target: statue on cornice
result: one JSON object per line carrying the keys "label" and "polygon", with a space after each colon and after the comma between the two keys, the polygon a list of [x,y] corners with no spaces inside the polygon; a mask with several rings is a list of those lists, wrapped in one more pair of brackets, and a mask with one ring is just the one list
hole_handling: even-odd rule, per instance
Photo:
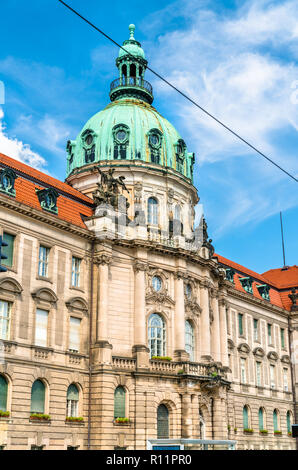
{"label": "statue on cornice", "polygon": [[126,197],[120,191],[120,187],[127,192],[129,191],[124,182],[125,177],[120,175],[117,179],[114,176],[115,169],[110,168],[108,172],[104,172],[97,166],[96,168],[100,175],[101,179],[100,183],[97,183],[98,188],[92,193],[93,198],[96,206],[107,204],[111,206],[115,209],[120,209],[125,205],[124,209],[128,210],[129,204]]}
{"label": "statue on cornice", "polygon": [[211,259],[213,255],[215,250],[212,244],[212,239],[209,239],[208,241],[208,234],[207,230],[208,226],[206,222],[205,218],[203,218],[203,222],[202,226],[203,232],[203,242],[202,246],[207,248],[209,251],[209,255]]}

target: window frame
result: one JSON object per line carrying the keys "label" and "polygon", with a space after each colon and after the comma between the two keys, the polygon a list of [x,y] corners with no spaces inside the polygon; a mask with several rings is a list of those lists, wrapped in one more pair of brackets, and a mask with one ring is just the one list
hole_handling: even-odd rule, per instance
{"label": "window frame", "polygon": [[[196,361],[195,360],[195,329],[193,324],[189,319],[185,319],[185,349],[186,351],[189,355],[189,360],[192,362]],[[190,338],[190,342],[188,344],[188,338]],[[190,330],[188,332],[187,330],[188,326]]]}
{"label": "window frame", "polygon": [[[73,255],[72,254],[71,263],[71,288],[78,289],[82,290],[82,284],[83,284],[82,280],[83,276],[83,272],[82,267],[83,269],[83,262],[82,264],[83,259],[80,257]],[[74,270],[74,260],[79,261],[79,268],[77,271],[76,267]],[[76,283],[73,282],[77,275],[78,275],[78,282]]]}
{"label": "window frame", "polygon": [[[0,340],[8,341],[10,340],[11,332],[11,324],[12,310],[12,306],[13,302],[1,299],[0,300],[0,306],[2,302],[3,303],[7,304],[7,315],[5,318],[4,313],[2,316],[2,309],[0,309]],[[3,337],[2,334],[3,330],[3,326],[5,321],[7,322],[6,331],[6,337]]]}
{"label": "window frame", "polygon": [[[8,230],[3,230],[2,238],[4,242],[8,243],[8,241],[6,237],[7,236],[11,237],[12,242],[11,257],[11,264],[6,264],[9,259],[9,255],[7,259],[4,259],[0,262],[9,270],[13,270],[14,268],[15,262],[16,242],[17,237],[15,233],[12,233]],[[9,243],[7,247],[6,246],[2,248],[2,252],[4,255],[8,255],[7,251],[9,247]]]}
{"label": "window frame", "polygon": [[[42,244],[39,245],[38,256],[38,277],[43,278],[49,278],[50,258],[51,253],[51,249],[49,246]],[[41,258],[41,252],[42,248],[46,250],[46,256],[45,260]],[[43,272],[43,267],[46,266],[45,275]],[[41,268],[42,265],[42,270]]]}
{"label": "window frame", "polygon": [[[148,337],[148,345],[150,352],[150,358],[155,356],[164,357],[166,356],[167,344],[167,334],[166,323],[164,317],[159,313],[155,312],[150,314],[148,320],[148,327],[147,331]],[[161,329],[161,338],[159,338],[158,333],[153,336],[150,334],[152,328],[157,329],[157,328]],[[161,326],[156,325],[152,326],[150,325],[152,320],[157,317],[161,320]],[[153,352],[152,345],[152,341],[156,342],[155,343]],[[158,341],[160,341],[160,347],[158,347]],[[161,350],[159,355],[158,350]]]}
{"label": "window frame", "polygon": [[[148,225],[154,226],[158,226],[159,224],[159,202],[157,198],[153,196],[149,196],[147,200],[147,221]],[[154,209],[150,209],[151,206]],[[154,203],[153,205],[153,201],[155,201]]]}
{"label": "window frame", "polygon": [[[43,347],[47,348],[49,345],[49,330],[50,314],[50,310],[44,309],[37,306],[35,312],[35,321],[34,340],[34,346],[37,347]],[[45,331],[46,333],[46,341],[43,342],[46,344],[38,344],[37,341],[37,329],[38,325],[37,321],[38,315],[38,311],[47,313],[47,319]]]}

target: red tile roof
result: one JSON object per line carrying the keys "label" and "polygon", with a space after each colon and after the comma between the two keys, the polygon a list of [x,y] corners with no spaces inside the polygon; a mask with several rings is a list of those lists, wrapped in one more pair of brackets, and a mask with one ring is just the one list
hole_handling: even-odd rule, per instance
{"label": "red tile roof", "polygon": [[42,189],[51,187],[56,189],[59,194],[57,201],[58,214],[52,216],[86,229],[86,226],[82,219],[81,215],[88,217],[93,216],[93,210],[91,206],[93,200],[78,191],[67,184],[59,181],[52,177],[45,174],[7,156],[0,154],[0,166],[6,166],[15,170],[19,177],[15,181],[16,200],[35,209],[39,210],[45,214],[50,214],[42,209],[36,193],[34,189]]}
{"label": "red tile roof", "polygon": [[[271,270],[263,274],[259,274],[218,254],[214,254],[214,258],[217,258],[220,264],[231,268],[235,270],[234,281],[235,288],[239,291],[246,292],[238,278],[249,276],[252,280],[253,296],[259,299],[263,299],[257,288],[257,285],[266,284],[270,286],[270,303],[279,307],[290,310],[292,304],[288,296],[290,289],[285,292],[280,292],[282,285],[277,282],[279,277],[268,274],[274,271],[281,271],[279,270]],[[293,279],[298,270],[296,266],[288,269],[293,273],[287,279]],[[285,277],[284,279],[284,285],[286,282]],[[289,286],[284,286],[285,287],[291,287]]]}
{"label": "red tile roof", "polygon": [[284,288],[289,288],[298,287],[298,266],[295,265],[290,267],[284,268],[272,269],[268,271],[263,273],[264,277],[275,284],[275,285],[281,289]]}

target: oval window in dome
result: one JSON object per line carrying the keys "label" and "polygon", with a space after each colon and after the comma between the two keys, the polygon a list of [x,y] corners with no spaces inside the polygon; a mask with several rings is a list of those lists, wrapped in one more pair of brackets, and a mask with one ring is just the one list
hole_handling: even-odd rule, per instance
{"label": "oval window in dome", "polygon": [[85,142],[89,147],[92,143],[93,141],[93,136],[90,134],[89,133],[86,137]]}
{"label": "oval window in dome", "polygon": [[124,130],[120,130],[116,133],[116,137],[118,141],[123,142],[126,138],[126,132]]}
{"label": "oval window in dome", "polygon": [[157,146],[159,143],[159,138],[158,134],[151,134],[150,137],[150,144],[154,146]]}

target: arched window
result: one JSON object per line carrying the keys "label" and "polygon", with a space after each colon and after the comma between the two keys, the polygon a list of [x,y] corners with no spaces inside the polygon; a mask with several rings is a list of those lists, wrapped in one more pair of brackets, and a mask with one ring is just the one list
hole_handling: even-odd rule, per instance
{"label": "arched window", "polygon": [[8,389],[8,385],[7,381],[4,376],[0,375],[0,410],[3,411],[7,411],[7,399]]}
{"label": "arched window", "polygon": [[68,388],[67,393],[67,417],[78,417],[79,392],[77,387],[75,384],[71,384]]}
{"label": "arched window", "polygon": [[274,431],[279,431],[279,413],[277,409],[276,408],[273,412],[273,423]]}
{"label": "arched window", "polygon": [[151,357],[156,356],[165,356],[166,352],[166,335],[165,324],[163,318],[158,314],[152,314],[149,319],[148,337],[149,341],[149,346]]}
{"label": "arched window", "polygon": [[45,411],[45,387],[44,383],[40,380],[36,380],[33,385],[32,387],[31,394],[31,412],[34,413],[44,413]]}
{"label": "arched window", "polygon": [[243,427],[244,429],[248,429],[249,427],[249,416],[248,407],[245,405],[243,408]]}
{"label": "arched window", "polygon": [[191,325],[190,321],[186,320],[185,323],[185,351],[189,353],[190,361],[194,361],[194,330],[192,324]]}
{"label": "arched window", "polygon": [[290,433],[292,432],[292,415],[290,411],[287,411],[286,417],[287,427],[287,432]]}
{"label": "arched window", "polygon": [[115,390],[114,395],[114,418],[124,418],[126,417],[125,408],[125,390],[122,386],[118,386]]}
{"label": "arched window", "polygon": [[160,439],[165,439],[169,438],[169,415],[168,408],[163,404],[162,404],[158,406],[157,411],[157,438]]}
{"label": "arched window", "polygon": [[175,207],[175,219],[179,221],[181,221],[181,209],[180,205],[177,204]]}
{"label": "arched window", "polygon": [[259,408],[259,414],[258,412],[259,422],[259,429],[260,431],[264,430],[264,412],[263,408]]}
{"label": "arched window", "polygon": [[158,223],[158,202],[154,197],[150,197],[148,200],[148,224],[155,225],[159,224]]}
{"label": "arched window", "polygon": [[124,124],[119,124],[114,127],[113,130],[114,150],[114,154],[113,158],[116,159],[126,159],[127,155],[127,149],[129,142],[129,127]]}

